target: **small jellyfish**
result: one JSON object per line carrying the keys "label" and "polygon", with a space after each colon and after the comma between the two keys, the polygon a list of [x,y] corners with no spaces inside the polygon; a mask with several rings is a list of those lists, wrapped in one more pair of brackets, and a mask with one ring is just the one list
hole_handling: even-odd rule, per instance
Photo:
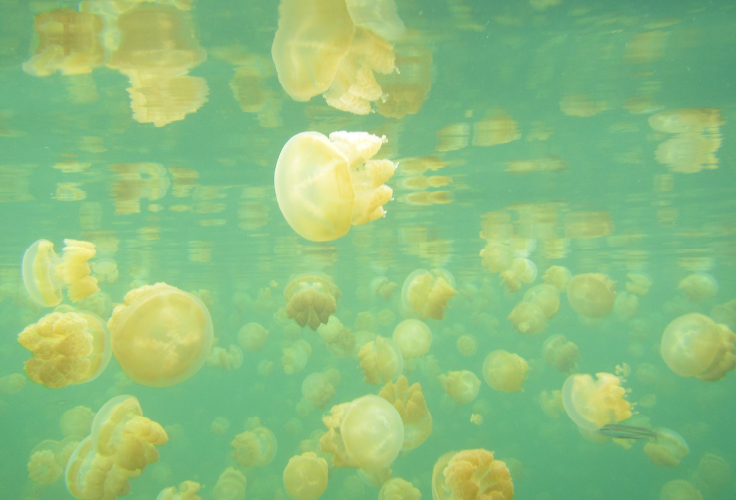
{"label": "small jellyfish", "polygon": [[433,468],[432,481],[432,492],[433,500],[479,500],[483,499],[500,500],[513,500],[514,488],[509,470],[505,462],[495,459],[494,452],[483,449],[475,449],[446,453],[438,459]]}
{"label": "small jellyfish", "polygon": [[210,429],[214,434],[219,435],[224,435],[230,427],[230,422],[227,418],[223,417],[216,417],[212,423]]}
{"label": "small jellyfish", "polygon": [[334,369],[330,369],[325,372],[318,372],[308,375],[304,380],[302,384],[302,395],[311,405],[314,409],[322,409],[327,405],[335,394],[335,389],[340,380],[340,375],[338,371]]}
{"label": "small jellyfish", "polygon": [[709,452],[704,454],[700,460],[693,476],[693,481],[697,486],[708,498],[721,496],[724,490],[728,487],[731,482],[730,464],[723,457]]}
{"label": "small jellyfish", "polygon": [[691,482],[684,480],[672,480],[665,484],[660,491],[659,500],[703,500],[703,496]]}
{"label": "small jellyfish", "polygon": [[546,391],[541,391],[539,400],[543,410],[548,417],[557,418],[565,411],[563,404],[561,391],[555,390],[550,392]]}
{"label": "small jellyfish", "polygon": [[63,298],[62,291],[63,286],[68,286],[67,292],[71,301],[76,302],[99,291],[96,278],[90,276],[91,270],[88,260],[95,256],[96,250],[95,245],[88,242],[68,239],[64,240],[65,245],[61,258],[55,253],[53,243],[47,240],[42,239],[35,242],[24,253],[22,264],[22,275],[25,288],[33,301],[45,307],[52,307],[60,304]]}
{"label": "small jellyfish", "polygon": [[95,414],[91,409],[83,406],[78,406],[63,413],[59,423],[62,434],[66,437],[75,437],[84,438],[89,434],[92,422],[94,418]]}
{"label": "small jellyfish", "polygon": [[336,316],[332,315],[326,324],[320,325],[317,330],[320,336],[327,344],[328,349],[335,357],[347,357],[354,354],[357,346],[355,334],[348,328],[344,327],[340,320]]}
{"label": "small jellyfish", "polygon": [[477,350],[477,342],[475,336],[468,334],[464,334],[457,338],[456,345],[457,349],[460,354],[464,356],[471,356],[475,354]]}
{"label": "small jellyfish", "polygon": [[560,303],[559,297],[560,293],[558,289],[555,286],[547,284],[542,284],[529,288],[521,301],[534,304],[540,307],[544,313],[545,317],[550,320],[558,311]]}
{"label": "small jellyfish", "polygon": [[299,372],[304,369],[308,360],[312,353],[312,349],[309,343],[302,339],[299,339],[290,346],[283,348],[283,355],[281,360],[283,369],[285,374],[291,374]]}
{"label": "small jellyfish", "polygon": [[613,310],[618,320],[625,323],[637,316],[639,307],[639,300],[637,295],[624,291],[617,294],[614,302],[614,306]]}
{"label": "small jellyfish", "polygon": [[320,324],[326,324],[329,318],[336,310],[336,299],[341,296],[340,291],[329,276],[320,273],[299,275],[292,278],[285,288],[284,294],[286,302],[286,313],[288,317],[294,319],[301,328],[307,325],[315,332]]}
{"label": "small jellyfish", "polygon": [[232,457],[238,467],[253,467],[251,466],[263,467],[269,464],[273,459],[277,450],[277,443],[276,438],[271,430],[259,425],[254,428],[237,435],[231,443],[233,448]]}
{"label": "small jellyfish", "polygon": [[567,340],[565,336],[561,334],[556,334],[546,339],[542,347],[542,351],[545,361],[561,373],[568,373],[574,370],[577,365],[577,360],[580,358],[578,346],[572,342]]}
{"label": "small jellyfish", "polygon": [[269,331],[258,323],[252,322],[244,325],[240,330],[238,334],[238,340],[241,347],[247,351],[252,352],[259,351],[264,347],[269,335]]}
{"label": "small jellyfish", "polygon": [[635,273],[628,273],[627,276],[626,291],[630,293],[634,294],[638,296],[645,296],[648,292],[652,284],[652,280],[647,276],[643,274]]}
{"label": "small jellyfish", "polygon": [[509,293],[513,293],[517,291],[521,288],[521,283],[531,284],[537,278],[537,266],[529,259],[520,257],[513,260],[510,269],[503,271],[500,275],[502,278],[502,283],[506,288]]}
{"label": "small jellyfish", "polygon": [[628,391],[621,386],[622,379],[612,374],[600,372],[596,374],[597,381],[588,374],[578,374],[570,375],[566,380],[562,389],[563,404],[567,414],[579,428],[585,431],[595,431],[609,423],[616,423],[632,417],[632,405],[625,397]]}
{"label": "small jellyfish", "polygon": [[[181,482],[178,488],[174,486],[163,489],[156,498],[156,500],[201,500],[201,497],[197,493],[201,489],[201,485],[193,481],[188,480]],[[229,496],[227,500],[231,500]]]}
{"label": "small jellyfish", "polygon": [[208,366],[219,368],[224,371],[228,371],[231,369],[239,369],[243,361],[243,354],[241,349],[235,345],[230,345],[228,349],[218,346],[213,346],[207,360]]}
{"label": "small jellyfish", "polygon": [[31,380],[51,388],[58,388],[73,384],[87,383],[98,377],[106,367],[111,357],[111,348],[110,335],[104,321],[92,313],[80,311],[62,313],[56,312],[46,315],[36,323],[28,326],[18,335],[18,340],[21,345],[33,353],[33,357],[25,362],[25,370]]}
{"label": "small jellyfish", "polygon": [[718,284],[714,277],[706,273],[696,273],[688,276],[679,282],[678,289],[681,290],[686,299],[692,302],[699,302],[714,298],[718,291]]}
{"label": "small jellyfish", "polygon": [[106,283],[112,284],[116,282],[119,276],[119,272],[117,268],[117,262],[110,258],[98,258],[92,265],[92,270],[96,279],[101,283]]}
{"label": "small jellyfish", "polygon": [[398,287],[398,284],[390,281],[386,276],[380,276],[373,279],[370,283],[369,287],[372,294],[383,299],[383,300],[388,301],[392,298],[395,291]]}
{"label": "small jellyfish", "polygon": [[404,428],[404,441],[402,447],[402,451],[406,452],[419,446],[428,438],[432,431],[432,417],[427,407],[420,383],[415,383],[409,386],[407,378],[401,374],[396,383],[388,383],[379,391],[379,396],[391,403],[398,412],[402,420]]}
{"label": "small jellyfish", "polygon": [[305,452],[300,455],[296,455],[290,458],[283,472],[283,482],[285,490],[290,497],[295,500],[315,500],[322,496],[328,485],[328,465],[325,459],[316,455],[314,452]]}
{"label": "small jellyfish", "polygon": [[482,265],[488,269],[492,273],[500,273],[510,269],[514,260],[513,255],[513,250],[506,244],[493,241],[488,241],[486,247],[479,253],[482,258]]}
{"label": "small jellyfish", "polygon": [[25,386],[27,378],[23,374],[17,373],[14,373],[0,377],[0,394],[6,395],[10,395],[19,393]]}
{"label": "small jellyfish", "polygon": [[550,266],[545,272],[542,279],[545,283],[555,286],[561,294],[567,292],[570,280],[572,279],[572,275],[568,268],[561,266]]}
{"label": "small jellyfish", "polygon": [[220,476],[214,488],[213,496],[215,500],[245,500],[246,496],[246,489],[247,479],[243,473],[237,470],[232,467],[228,467]]}
{"label": "small jellyfish", "polygon": [[472,372],[467,370],[451,371],[446,374],[439,375],[439,379],[443,389],[458,405],[463,405],[472,402],[478,395],[481,383],[480,379]]}
{"label": "small jellyfish", "polygon": [[52,484],[60,478],[64,471],[64,464],[57,463],[55,451],[59,442],[52,440],[45,440],[40,443],[31,450],[30,457],[27,467],[30,479],[36,483],[46,485]]}
{"label": "small jellyfish", "polygon": [[522,358],[516,354],[508,352],[504,350],[497,350],[488,354],[484,361],[482,370],[484,379],[489,386],[495,390],[506,392],[516,392],[523,391],[522,385],[526,378],[526,373],[529,368],[528,363]]}
{"label": "small jellyfish", "polygon": [[607,316],[612,311],[616,295],[615,288],[615,283],[607,278],[606,274],[592,273],[575,275],[570,281],[567,292],[567,296],[570,304],[575,311],[582,316],[588,318],[602,318]]}
{"label": "small jellyfish", "polygon": [[456,294],[454,276],[444,269],[435,269],[428,271],[421,269],[417,269],[406,278],[402,288],[402,312],[405,317],[424,318],[430,318],[440,320],[445,317],[445,311],[451,298]]}
{"label": "small jellyfish", "polygon": [[644,445],[644,452],[652,463],[658,466],[665,467],[677,467],[682,459],[689,453],[689,448],[684,438],[677,433],[667,428],[656,429],[656,437],[654,441],[648,442]]}
{"label": "small jellyfish", "polygon": [[392,338],[401,351],[404,359],[422,357],[428,353],[432,342],[432,333],[428,325],[420,320],[414,319],[408,319],[399,323],[394,330]]}
{"label": "small jellyfish", "polygon": [[545,331],[548,325],[547,318],[543,309],[536,304],[522,301],[517,304],[511,312],[507,319],[512,322],[513,326],[519,333],[528,334],[532,334],[541,333]]}
{"label": "small jellyfish", "polygon": [[277,201],[286,220],[296,233],[311,241],[331,241],[346,235],[351,226],[363,224],[385,216],[383,205],[392,199],[392,189],[384,184],[393,176],[396,165],[389,160],[371,160],[387,139],[364,132],[332,132],[329,138],[318,132],[302,132],[291,138],[282,149],[275,168],[274,179]]}
{"label": "small jellyfish", "polygon": [[690,313],[679,317],[674,320],[666,327],[661,340],[660,353],[667,366],[675,373],[684,377],[696,377],[705,381],[714,381],[722,378],[736,366],[736,357],[735,353],[736,335],[724,325],[718,324],[706,316],[698,313]]}
{"label": "small jellyfish", "polygon": [[116,306],[108,323],[111,334],[113,352],[126,375],[136,382],[153,387],[166,387],[180,383],[195,374],[205,364],[213,343],[213,327],[209,312],[200,299],[191,294],[164,283],[157,283],[132,290],[125,295],[125,304]]}
{"label": "small jellyfish", "polygon": [[374,341],[370,341],[361,347],[358,356],[360,363],[360,367],[363,371],[365,381],[375,385],[381,385],[394,380],[402,373],[404,365],[404,359],[401,351],[394,341],[377,335]]}
{"label": "small jellyfish", "polygon": [[378,500],[420,500],[421,494],[419,490],[410,482],[398,477],[394,477],[383,483],[379,492]]}

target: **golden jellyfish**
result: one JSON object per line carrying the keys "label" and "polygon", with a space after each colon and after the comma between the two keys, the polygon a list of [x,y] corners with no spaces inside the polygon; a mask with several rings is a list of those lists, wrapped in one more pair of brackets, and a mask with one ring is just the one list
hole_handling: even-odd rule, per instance
{"label": "golden jellyfish", "polygon": [[559,298],[560,292],[555,286],[547,284],[542,284],[529,288],[521,301],[534,304],[541,308],[547,319],[552,318],[559,310],[560,299]]}
{"label": "golden jellyfish", "polygon": [[406,452],[419,446],[428,438],[432,431],[432,417],[427,407],[420,383],[415,383],[409,386],[407,378],[401,374],[396,383],[387,383],[381,390],[378,395],[392,404],[399,414],[402,420],[404,428],[404,441],[402,447],[402,451]]}
{"label": "golden jellyfish", "polygon": [[736,357],[735,353],[736,335],[724,325],[718,324],[706,316],[698,313],[690,313],[679,317],[668,324],[663,334],[660,347],[660,353],[667,366],[675,373],[684,377],[696,377],[705,381],[714,381],[722,378],[736,366]]}
{"label": "golden jellyfish", "polygon": [[718,455],[709,452],[704,454],[700,460],[693,476],[693,482],[697,485],[698,489],[704,492],[707,497],[719,497],[731,482],[730,464],[724,458]]}
{"label": "golden jellyfish", "polygon": [[565,336],[561,334],[556,334],[546,339],[542,347],[542,353],[546,362],[558,371],[562,373],[568,373],[574,370],[577,365],[577,360],[580,358],[578,346],[572,342],[567,340]]}
{"label": "golden jellyfish", "polygon": [[24,388],[27,378],[23,374],[17,373],[6,375],[0,378],[0,394],[7,395],[17,394],[19,392]]}
{"label": "golden jellyfish", "polygon": [[174,486],[163,489],[156,498],[156,500],[201,500],[201,497],[197,495],[202,486],[199,483],[189,480],[181,482],[178,488]]}
{"label": "golden jellyfish", "polygon": [[382,276],[372,279],[369,286],[372,294],[383,299],[383,300],[387,301],[391,299],[398,285],[397,283],[390,281],[387,277]]}
{"label": "golden jellyfish", "polygon": [[299,372],[304,369],[308,360],[312,353],[312,349],[309,343],[302,339],[299,339],[290,346],[284,348],[282,352],[283,353],[281,361],[283,369],[285,374],[291,374]]}
{"label": "golden jellyfish", "polygon": [[400,39],[404,33],[406,28],[404,24],[398,15],[396,5],[394,0],[380,0],[372,2],[367,2],[364,0],[345,0],[346,6],[351,19],[355,26],[366,28],[387,40],[394,41]]}
{"label": "golden jellyfish", "polygon": [[383,483],[379,492],[378,500],[420,500],[421,494],[419,490],[410,482],[398,477],[394,477]]}
{"label": "golden jellyfish", "polygon": [[322,451],[333,454],[333,467],[354,467],[371,471],[386,468],[395,460],[402,448],[404,441],[404,428],[401,417],[395,407],[383,398],[373,395],[366,395],[349,402],[332,407],[330,415],[322,417],[328,430],[319,441]]}
{"label": "golden jellyfish", "polygon": [[272,431],[259,425],[254,428],[237,435],[231,443],[233,448],[232,457],[236,464],[240,467],[253,467],[251,466],[263,467],[269,464],[273,459],[277,450],[277,443],[276,438]]}
{"label": "golden jellyfish", "polygon": [[558,418],[560,414],[565,412],[562,399],[561,391],[555,390],[550,392],[546,391],[541,391],[539,401],[545,414],[550,417],[554,418]]}
{"label": "golden jellyfish", "polygon": [[399,323],[394,330],[392,338],[401,351],[404,359],[424,356],[428,353],[432,343],[432,333],[428,325],[420,320],[414,319],[408,319]]}
{"label": "golden jellyfish", "polygon": [[622,379],[612,374],[602,372],[596,374],[596,381],[588,374],[575,374],[568,377],[563,385],[562,394],[565,411],[574,423],[581,429],[585,431],[595,431],[609,423],[616,423],[632,417],[632,405],[626,398],[627,390],[621,386]]}
{"label": "golden jellyfish", "polygon": [[495,390],[506,392],[516,392],[523,391],[522,385],[526,378],[526,373],[529,368],[528,363],[522,358],[516,354],[508,352],[504,350],[497,350],[488,354],[484,361],[482,370],[484,379],[489,386]]}
{"label": "golden jellyfish", "polygon": [[718,291],[718,284],[714,277],[706,273],[694,273],[681,280],[677,288],[681,290],[686,299],[692,302],[698,302],[714,298]]}
{"label": "golden jellyfish", "polygon": [[228,467],[220,476],[214,488],[213,496],[215,500],[245,500],[246,494],[246,486],[247,480],[244,474],[232,467]]}
{"label": "golden jellyfish", "polygon": [[639,300],[637,295],[624,291],[617,294],[614,302],[614,306],[613,310],[618,320],[625,323],[637,316],[639,307]]}
{"label": "golden jellyfish", "polygon": [[485,248],[481,250],[480,255],[482,258],[482,265],[486,267],[491,273],[498,273],[503,272],[511,268],[514,259],[513,255],[513,251],[509,245],[489,240]]}
{"label": "golden jellyfish", "polygon": [[321,409],[327,405],[335,394],[335,389],[340,381],[340,373],[335,369],[330,369],[323,372],[318,372],[308,375],[304,380],[302,384],[302,394],[305,399],[309,401],[314,408]]}
{"label": "golden jellyfish", "polygon": [[345,327],[336,316],[332,315],[326,324],[320,325],[317,330],[320,336],[327,344],[328,349],[335,357],[347,357],[353,355],[356,348],[356,336],[350,329]]}
{"label": "golden jellyfish", "polygon": [[438,459],[433,468],[432,481],[432,500],[513,500],[514,488],[508,467],[505,462],[495,459],[494,452],[483,449],[474,449],[446,453]]}
{"label": "golden jellyfish", "polygon": [[213,433],[217,435],[224,435],[230,427],[230,422],[227,418],[223,417],[216,417],[211,424],[210,428]]}
{"label": "golden jellyfish", "polygon": [[465,370],[459,371],[451,371],[446,374],[440,374],[439,379],[443,389],[458,405],[463,405],[471,402],[477,398],[480,389],[481,381],[472,371]]}
{"label": "golden jellyfish", "polygon": [[477,342],[475,336],[468,334],[464,334],[457,338],[456,345],[457,349],[460,354],[464,356],[471,356],[475,354],[477,350]]}
{"label": "golden jellyfish", "polygon": [[158,283],[154,285],[146,285],[128,292],[122,305],[116,306],[108,323],[111,334],[113,353],[127,376],[137,383],[153,387],[165,387],[177,384],[191,377],[205,364],[213,343],[213,329],[210,313],[199,298],[165,283]]}
{"label": "golden jellyfish", "polygon": [[117,262],[110,258],[98,258],[92,265],[92,270],[95,276],[98,280],[98,282],[112,284],[116,282],[119,276],[119,272],[117,268]]}
{"label": "golden jellyfish", "polygon": [[55,452],[58,442],[53,440],[45,440],[33,448],[27,467],[30,479],[36,483],[46,485],[51,484],[60,478],[64,471],[64,465],[57,462]]}
{"label": "golden jellyfish", "polygon": [[360,349],[358,356],[360,363],[360,367],[363,371],[365,381],[375,385],[381,385],[394,380],[402,373],[404,365],[404,359],[401,351],[397,345],[393,340],[377,335],[375,339],[363,345]]}
{"label": "golden jellyfish", "polygon": [[285,288],[284,293],[286,304],[286,313],[288,317],[294,319],[300,327],[308,325],[314,332],[320,324],[326,324],[329,318],[337,309],[336,300],[342,294],[329,276],[319,273],[298,275],[292,278]]}
{"label": "golden jellyfish", "polygon": [[18,340],[21,345],[33,353],[33,357],[25,362],[25,370],[31,380],[51,388],[58,388],[73,384],[85,383],[95,379],[106,367],[111,357],[110,336],[105,323],[94,314],[81,311],[63,313],[55,312],[42,317],[37,323],[28,326],[18,335]]}
{"label": "golden jellyfish", "polygon": [[290,497],[295,500],[315,500],[321,497],[328,485],[328,465],[325,459],[317,456],[314,452],[306,452],[290,458],[283,472],[283,482],[285,490]]}
{"label": "golden jellyfish", "polygon": [[230,345],[228,349],[218,346],[213,346],[207,359],[208,366],[220,368],[224,371],[228,371],[231,369],[239,369],[243,361],[243,355],[242,351],[238,346]]}
{"label": "golden jellyfish", "polygon": [[295,232],[306,239],[313,241],[330,241],[345,236],[352,225],[360,225],[383,217],[386,213],[382,206],[392,199],[393,190],[384,183],[393,176],[396,165],[388,159],[375,160],[371,159],[387,139],[364,132],[342,132],[332,132],[329,138],[318,132],[302,132],[292,137],[284,146],[279,156],[274,175],[274,181],[277,201],[284,217]]}
{"label": "golden jellyfish", "polygon": [[61,258],[54,250],[54,245],[50,241],[42,239],[33,243],[24,254],[22,264],[22,272],[23,282],[28,293],[33,301],[45,307],[52,307],[60,304],[63,298],[62,287],[67,286],[67,292],[71,301],[76,302],[99,291],[96,278],[90,276],[91,270],[88,260],[95,256],[96,250],[95,245],[88,242],[68,239],[64,240],[65,245]]}
{"label": "golden jellyfish", "polygon": [[644,445],[644,452],[652,463],[658,466],[667,467],[675,467],[679,465],[681,460],[689,453],[689,448],[684,438],[677,433],[667,428],[660,428],[656,430],[656,437],[654,441],[648,442]]}
{"label": "golden jellyfish", "polygon": [[451,298],[456,294],[454,277],[449,271],[442,269],[434,269],[430,271],[422,269],[417,269],[406,278],[402,288],[402,312],[405,317],[428,318],[440,320],[445,317],[445,311]]}
{"label": "golden jellyfish", "polygon": [[76,498],[90,500],[113,500],[117,497],[126,495],[130,490],[129,479],[139,476],[147,465],[158,461],[159,453],[156,447],[165,444],[168,439],[166,432],[159,424],[143,416],[139,402],[134,396],[122,395],[111,399],[98,411],[93,422],[91,434],[81,441],[69,458],[65,471],[65,478],[67,489]]}
{"label": "golden jellyfish", "polygon": [[269,331],[258,323],[252,322],[244,325],[240,330],[238,334],[238,340],[241,347],[247,351],[252,352],[259,351],[264,347],[269,335]]}
{"label": "golden jellyfish", "polygon": [[94,418],[95,414],[91,409],[83,406],[78,406],[63,413],[59,423],[62,434],[66,437],[78,437],[83,438],[89,434],[92,422]]}
{"label": "golden jellyfish", "polygon": [[513,326],[519,333],[528,334],[534,334],[544,332],[548,325],[547,318],[543,309],[536,304],[522,301],[517,304],[511,312],[507,319],[512,322]]}
{"label": "golden jellyfish", "polygon": [[590,273],[576,275],[570,280],[567,292],[567,296],[570,304],[575,311],[582,316],[588,318],[602,318],[607,316],[613,309],[616,294],[615,289],[615,283],[604,274],[596,273]]}
{"label": "golden jellyfish", "polygon": [[643,274],[635,273],[627,273],[627,279],[626,288],[627,292],[634,294],[638,296],[645,296],[648,292],[652,284],[651,279],[647,276]]}
{"label": "golden jellyfish", "polygon": [[409,114],[417,114],[427,97],[432,85],[432,64],[433,60],[431,50],[421,45],[401,44],[395,47],[395,61],[396,71],[388,74],[380,76],[378,80],[384,93],[375,103],[377,112],[385,117],[400,119]]}
{"label": "golden jellyfish", "polygon": [[572,275],[568,268],[561,266],[556,266],[556,265],[548,268],[541,279],[546,283],[554,286],[562,293],[567,292],[570,280],[572,279]]}
{"label": "golden jellyfish", "polygon": [[724,324],[733,331],[736,330],[736,298],[724,304],[720,304],[715,306],[711,309],[710,316],[716,323]]}
{"label": "golden jellyfish", "polygon": [[703,500],[703,496],[693,484],[685,480],[672,480],[665,484],[660,491],[659,500]]}

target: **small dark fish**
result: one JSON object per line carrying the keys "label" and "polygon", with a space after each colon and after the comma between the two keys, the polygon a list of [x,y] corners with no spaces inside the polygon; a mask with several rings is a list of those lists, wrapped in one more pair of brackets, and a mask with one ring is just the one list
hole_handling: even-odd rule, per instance
{"label": "small dark fish", "polygon": [[607,424],[600,428],[597,432],[606,436],[619,439],[634,439],[632,440],[648,439],[657,440],[657,434],[654,430],[646,428],[620,424]]}

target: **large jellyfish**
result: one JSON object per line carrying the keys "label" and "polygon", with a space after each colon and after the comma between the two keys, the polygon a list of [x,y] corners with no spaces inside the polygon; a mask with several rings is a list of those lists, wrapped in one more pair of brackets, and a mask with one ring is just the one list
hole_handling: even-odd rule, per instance
{"label": "large jellyfish", "polygon": [[289,496],[295,500],[315,500],[322,496],[328,485],[328,465],[325,459],[317,456],[314,452],[305,452],[300,455],[296,455],[290,458],[283,472],[283,481],[284,487]]}
{"label": "large jellyfish", "polygon": [[632,417],[632,405],[626,398],[627,390],[620,385],[622,380],[613,374],[600,372],[596,374],[597,381],[588,374],[576,374],[568,376],[562,388],[563,405],[567,414],[579,428],[585,431],[595,431],[609,423],[616,423]]}
{"label": "large jellyfish", "polygon": [[495,459],[494,452],[483,449],[475,449],[446,453],[438,459],[433,468],[432,483],[432,492],[433,500],[513,500],[514,489],[509,470],[505,462]]}

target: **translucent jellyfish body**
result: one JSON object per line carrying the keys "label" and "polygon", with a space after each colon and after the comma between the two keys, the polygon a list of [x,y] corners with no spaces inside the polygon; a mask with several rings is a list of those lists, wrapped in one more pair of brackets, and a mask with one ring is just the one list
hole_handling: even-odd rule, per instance
{"label": "translucent jellyfish body", "polygon": [[473,500],[477,499],[508,500],[513,500],[514,489],[509,470],[504,461],[494,459],[494,452],[483,449],[473,449],[447,453],[439,458],[433,467],[432,482],[432,494],[433,500]]}
{"label": "translucent jellyfish body", "polygon": [[247,479],[241,471],[237,470],[232,467],[228,467],[220,476],[214,488],[214,500],[245,500]]}
{"label": "translucent jellyfish body", "polygon": [[156,500],[201,500],[201,497],[197,493],[201,489],[201,485],[199,483],[188,480],[180,483],[179,487],[174,486],[163,489],[156,498]]}
{"label": "translucent jellyfish body", "polygon": [[408,319],[399,323],[394,330],[392,338],[401,351],[404,358],[412,358],[424,356],[428,353],[432,342],[432,333],[429,327],[422,321],[415,319]]}
{"label": "translucent jellyfish body", "polygon": [[325,459],[317,456],[314,452],[307,452],[291,457],[283,472],[283,482],[285,490],[290,497],[295,500],[315,500],[322,496],[328,485],[328,465]]}
{"label": "translucent jellyfish body", "polygon": [[95,256],[96,250],[94,244],[88,242],[68,239],[64,240],[65,245],[61,258],[54,250],[54,245],[50,241],[41,239],[35,242],[24,253],[22,264],[22,275],[25,288],[33,301],[45,307],[52,307],[60,304],[63,298],[62,287],[68,286],[67,292],[71,301],[76,302],[99,291],[96,278],[90,276],[91,270],[88,260]]}
{"label": "translucent jellyfish body", "polygon": [[126,294],[124,304],[116,307],[108,324],[111,333],[113,353],[127,376],[140,384],[155,387],[164,387],[178,384],[195,374],[206,361],[213,343],[213,329],[210,314],[202,302],[195,296],[164,283],[157,283],[132,290]]}
{"label": "translucent jellyfish body", "polygon": [[59,425],[63,435],[66,437],[72,436],[82,438],[89,434],[92,422],[94,418],[95,414],[91,409],[83,406],[78,406],[65,412],[60,419]]}
{"label": "translucent jellyfish body", "polygon": [[698,302],[709,299],[714,298],[718,291],[718,284],[714,277],[706,273],[694,273],[681,280],[678,287],[687,300],[694,302]]}
{"label": "translucent jellyfish body", "polygon": [[582,316],[589,318],[602,318],[607,316],[612,311],[616,295],[614,282],[607,278],[606,274],[592,273],[575,275],[568,284],[567,296],[570,304],[575,311]]}
{"label": "translucent jellyfish body", "polygon": [[382,485],[379,493],[378,500],[420,500],[421,495],[419,490],[410,482],[398,477],[393,477],[387,481]]}
{"label": "translucent jellyfish body", "polygon": [[660,353],[667,366],[675,373],[684,377],[695,377],[707,381],[714,381],[723,378],[725,374],[736,366],[736,357],[735,353],[736,335],[724,325],[718,324],[706,316],[696,313],[691,313],[679,317],[674,320],[666,327],[661,340]]}
{"label": "translucent jellyfish body", "polygon": [[671,480],[664,485],[660,491],[659,500],[703,500],[703,497],[699,490],[690,482],[686,480]]}
{"label": "translucent jellyfish body", "polygon": [[238,340],[241,347],[247,351],[252,352],[259,351],[264,347],[269,335],[269,331],[258,323],[252,322],[244,325],[240,330],[238,334]]}
{"label": "translucent jellyfish body", "polygon": [[610,373],[596,373],[596,381],[588,374],[578,374],[570,375],[566,380],[562,389],[562,397],[565,410],[568,415],[579,428],[585,431],[595,431],[609,423],[616,423],[632,417],[632,406],[626,398],[627,390],[620,385],[622,379]]}
{"label": "translucent jellyfish body", "polygon": [[430,271],[422,269],[417,269],[408,276],[404,282],[402,289],[402,314],[408,318],[430,318],[439,320],[445,318],[445,311],[451,298],[456,294],[454,278],[450,272],[443,269],[434,269]]}
{"label": "translucent jellyfish body", "polygon": [[567,291],[572,275],[569,269],[562,266],[552,266],[547,269],[541,279],[546,283],[554,286],[562,293]]}
{"label": "translucent jellyfish body", "polygon": [[497,350],[488,354],[484,361],[482,370],[484,379],[489,386],[496,390],[506,392],[516,392],[523,391],[522,385],[526,378],[526,373],[529,367],[525,360],[516,354],[508,352],[504,350]]}
{"label": "translucent jellyfish body", "polygon": [[319,441],[322,451],[333,454],[333,467],[353,467],[370,470],[378,470],[387,467],[395,460],[402,448],[404,441],[404,428],[400,415],[393,405],[381,397],[370,395],[366,395],[350,402],[335,406],[331,410],[331,415],[322,418],[328,430]]}
{"label": "translucent jellyfish body", "polygon": [[166,432],[159,424],[143,416],[139,401],[134,396],[122,395],[113,398],[100,408],[94,419],[90,435],[81,441],[70,457],[65,470],[65,478],[67,489],[75,498],[96,500],[111,499],[125,495],[130,491],[129,479],[137,477],[149,463],[156,462],[160,456],[156,447],[165,444],[168,439]]}
{"label": "translucent jellyfish body", "polygon": [[300,327],[308,325],[314,332],[320,324],[327,324],[330,315],[336,311],[336,299],[340,297],[341,293],[329,276],[319,273],[314,274],[304,274],[293,277],[286,286],[284,292],[286,304],[286,313],[288,317],[294,319]]}
{"label": "translucent jellyfish body", "polygon": [[428,438],[432,431],[432,417],[427,407],[420,383],[415,383],[409,386],[407,378],[401,375],[395,384],[388,383],[379,391],[379,396],[391,403],[398,412],[402,420],[404,428],[404,442],[401,449],[405,452],[420,446]]}
{"label": "translucent jellyfish body", "polygon": [[225,371],[229,371],[232,369],[239,369],[243,361],[243,354],[241,349],[235,345],[230,345],[228,349],[218,346],[213,346],[207,359],[208,366],[219,368]]}
{"label": "translucent jellyfish body", "polygon": [[400,375],[403,370],[404,364],[403,356],[401,351],[394,341],[380,336],[376,336],[375,340],[368,342],[361,347],[358,356],[360,362],[360,366],[363,371],[365,381],[372,384],[381,385],[394,380]]}
{"label": "translucent jellyfish body", "polygon": [[577,365],[577,360],[580,358],[578,346],[572,342],[568,341],[564,335],[559,334],[551,336],[544,341],[542,348],[542,353],[546,362],[559,371],[563,373],[568,373],[574,370]]}
{"label": "translucent jellyfish body", "polygon": [[548,325],[547,318],[543,309],[534,303],[526,302],[521,302],[516,305],[507,318],[519,333],[528,334],[534,334],[544,332]]}
{"label": "translucent jellyfish body", "polygon": [[558,289],[554,286],[549,284],[541,284],[530,288],[525,294],[522,300],[528,303],[534,304],[541,308],[546,318],[549,319],[553,317],[559,310],[560,301],[559,297],[560,293]]}
{"label": "translucent jellyfish body", "polygon": [[480,379],[472,372],[467,370],[451,371],[446,374],[439,375],[439,379],[443,389],[447,395],[451,397],[457,404],[462,405],[472,402],[477,396],[479,392],[481,383]]}
{"label": "translucent jellyfish body", "polygon": [[514,293],[520,289],[522,283],[530,284],[530,283],[534,282],[537,276],[537,268],[533,261],[521,257],[513,259],[510,269],[502,272],[501,271],[502,283],[506,288],[509,293]]}
{"label": "translucent jellyfish body", "polygon": [[110,335],[104,322],[94,314],[81,311],[62,313],[54,312],[43,317],[36,323],[28,326],[19,334],[18,342],[33,353],[33,357],[25,362],[25,370],[31,380],[52,388],[58,388],[73,384],[85,383],[95,379],[106,368],[112,353],[111,348]]}
{"label": "translucent jellyfish body", "polygon": [[233,448],[232,457],[236,464],[240,467],[253,467],[251,466],[263,467],[269,464],[273,459],[277,450],[277,443],[276,438],[271,430],[261,426],[257,426],[251,430],[249,430],[237,435],[231,443]]}
{"label": "translucent jellyfish body", "polygon": [[295,232],[310,241],[329,241],[345,236],[352,225],[360,225],[385,216],[383,205],[392,199],[392,189],[384,184],[393,176],[396,165],[389,160],[371,160],[386,140],[365,132],[332,132],[329,138],[318,132],[303,132],[292,137],[284,146],[278,159],[274,175],[274,179],[277,201],[284,217]]}
{"label": "translucent jellyfish body", "polygon": [[656,429],[656,439],[651,442],[647,442],[644,446],[644,452],[652,463],[658,466],[667,467],[675,467],[679,465],[681,460],[689,453],[689,448],[684,438],[677,433],[669,429],[664,428]]}
{"label": "translucent jellyfish body", "polygon": [[332,369],[325,372],[318,372],[308,375],[304,380],[302,384],[302,395],[315,409],[322,409],[327,405],[335,394],[335,389],[341,379],[338,370]]}
{"label": "translucent jellyfish body", "polygon": [[58,463],[56,451],[60,442],[53,440],[44,440],[31,450],[30,457],[27,467],[30,479],[34,482],[39,484],[48,485],[53,483],[61,477],[64,471],[65,463]]}
{"label": "translucent jellyfish body", "polygon": [[480,255],[482,258],[482,265],[486,267],[491,273],[498,273],[503,272],[511,268],[512,263],[514,259],[513,255],[513,251],[509,245],[489,240],[485,248],[481,250]]}
{"label": "translucent jellyfish body", "polygon": [[308,360],[312,353],[312,349],[309,343],[302,339],[300,339],[282,350],[283,355],[281,360],[283,369],[285,374],[291,374],[299,372],[304,369]]}

